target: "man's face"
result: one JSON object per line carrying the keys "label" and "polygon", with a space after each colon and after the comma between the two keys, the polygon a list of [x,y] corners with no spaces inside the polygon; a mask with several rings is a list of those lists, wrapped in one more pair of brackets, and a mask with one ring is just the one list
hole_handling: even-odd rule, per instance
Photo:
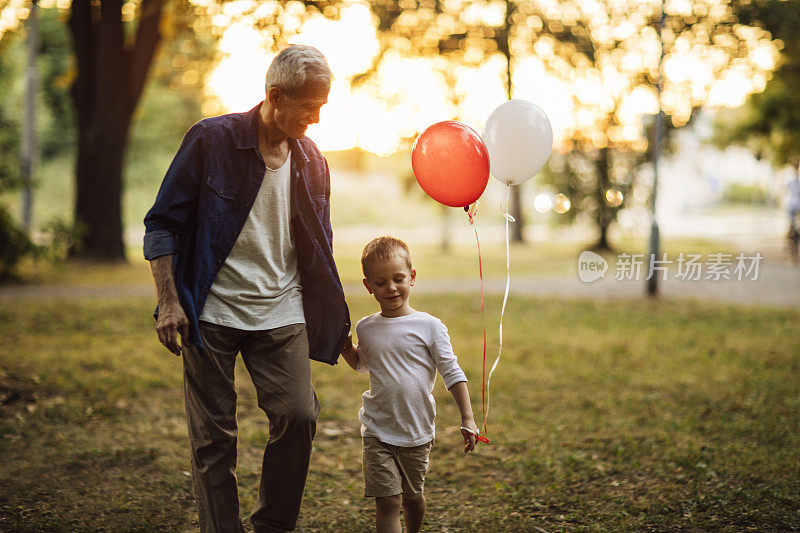
{"label": "man's face", "polygon": [[288,94],[274,87],[270,88],[268,96],[275,111],[275,120],[279,128],[290,138],[300,138],[304,136],[307,128],[310,124],[318,123],[321,108],[327,101],[330,85],[314,81],[309,82],[296,93]]}

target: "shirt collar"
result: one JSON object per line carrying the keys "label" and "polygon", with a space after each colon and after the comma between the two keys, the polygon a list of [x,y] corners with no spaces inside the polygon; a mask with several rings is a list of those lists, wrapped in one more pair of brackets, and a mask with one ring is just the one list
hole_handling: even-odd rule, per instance
{"label": "shirt collar", "polygon": [[260,119],[259,114],[262,101],[245,114],[245,118],[241,125],[238,137],[237,148],[240,149],[258,148],[258,124]]}
{"label": "shirt collar", "polygon": [[[237,145],[237,149],[249,149],[253,148],[258,149],[258,126],[260,118],[260,110],[263,100],[245,114],[245,118],[241,125]],[[288,139],[291,152],[298,156],[293,159],[302,166],[309,162],[309,158],[305,152],[299,139],[293,139]]]}

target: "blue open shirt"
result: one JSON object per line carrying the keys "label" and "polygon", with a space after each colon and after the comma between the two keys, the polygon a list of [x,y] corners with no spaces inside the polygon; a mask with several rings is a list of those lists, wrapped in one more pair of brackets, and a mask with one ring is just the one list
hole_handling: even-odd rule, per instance
{"label": "blue open shirt", "polygon": [[[229,254],[245,222],[259,190],[266,168],[258,148],[259,104],[248,112],[230,114],[201,120],[188,131],[165,176],[153,206],[145,217],[144,255],[147,260],[166,255],[174,255],[173,272],[178,296],[189,321],[189,332],[184,341],[203,349],[198,320],[215,277]],[[349,313],[332,253],[332,230],[330,222],[330,176],[327,163],[311,139],[289,139],[291,154],[291,196],[295,213],[292,222],[311,359],[335,365],[350,329]]]}

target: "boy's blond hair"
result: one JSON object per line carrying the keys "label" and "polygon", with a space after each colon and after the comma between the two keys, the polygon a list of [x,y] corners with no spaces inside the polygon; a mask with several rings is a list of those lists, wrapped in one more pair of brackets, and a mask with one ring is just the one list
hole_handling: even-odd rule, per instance
{"label": "boy's blond hair", "polygon": [[409,269],[413,268],[409,249],[405,242],[394,237],[388,236],[382,236],[374,239],[365,246],[362,252],[361,258],[362,272],[366,278],[367,265],[377,260],[381,260],[385,261],[395,257],[399,257],[404,259]]}

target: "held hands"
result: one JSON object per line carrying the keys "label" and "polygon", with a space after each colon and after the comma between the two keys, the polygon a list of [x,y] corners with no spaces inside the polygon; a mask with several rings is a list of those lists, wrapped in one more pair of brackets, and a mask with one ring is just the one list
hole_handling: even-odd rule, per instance
{"label": "held hands", "polygon": [[352,331],[348,335],[346,343],[341,352],[342,355],[351,356],[357,356],[358,352],[353,342]]}
{"label": "held hands", "polygon": [[473,418],[462,418],[461,427],[461,433],[464,439],[465,447],[464,452],[465,454],[471,451],[473,451],[477,443],[479,431]]}
{"label": "held hands", "polygon": [[358,366],[359,360],[358,351],[355,345],[353,344],[352,333],[349,333],[345,344],[340,353],[343,357],[349,366],[354,370],[358,371]]}
{"label": "held hands", "polygon": [[156,324],[156,328],[159,340],[169,351],[178,356],[181,354],[181,345],[178,338],[178,334],[186,334],[188,330],[188,320],[180,304],[177,302],[160,305]]}

